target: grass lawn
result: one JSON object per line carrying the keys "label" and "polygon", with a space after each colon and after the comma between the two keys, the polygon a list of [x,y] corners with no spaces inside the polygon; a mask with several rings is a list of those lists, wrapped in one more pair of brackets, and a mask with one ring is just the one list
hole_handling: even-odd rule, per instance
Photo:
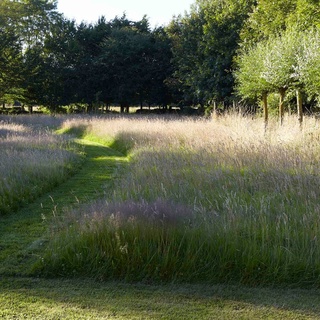
{"label": "grass lawn", "polygon": [[113,179],[119,168],[127,162],[127,158],[120,153],[99,143],[86,140],[79,140],[87,156],[82,168],[78,173],[65,182],[15,214],[0,217],[0,318],[7,319],[320,319],[320,289],[278,288],[255,288],[236,285],[178,284],[178,283],[159,285],[142,283],[108,282],[101,282],[90,279],[73,278],[67,279],[47,279],[35,277],[32,267],[47,243],[50,221],[63,212],[64,207],[75,206],[101,196],[102,190],[106,192],[107,188],[112,188]]}
{"label": "grass lawn", "polygon": [[167,285],[159,286],[136,284],[126,284],[118,282],[99,283],[88,280],[75,279],[71,280],[23,278],[17,278],[7,277],[0,281],[1,288],[0,297],[0,317],[4,319],[319,319],[320,315],[319,291],[254,288],[218,285],[213,286],[199,285]]}

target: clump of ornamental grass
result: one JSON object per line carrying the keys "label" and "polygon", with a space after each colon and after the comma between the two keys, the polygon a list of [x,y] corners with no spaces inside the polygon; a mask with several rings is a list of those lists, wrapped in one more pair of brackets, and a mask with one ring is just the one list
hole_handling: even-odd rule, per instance
{"label": "clump of ornamental grass", "polygon": [[[106,205],[106,214],[100,214],[100,206],[87,208],[83,219],[73,218],[54,236],[55,240],[44,261],[45,270],[58,274],[63,266],[64,274],[78,274],[109,278],[118,278],[134,280],[197,281],[234,281],[249,284],[280,284],[319,285],[320,267],[320,207],[319,203],[320,193],[320,131],[319,122],[313,118],[306,118],[302,129],[291,117],[286,118],[285,125],[281,127],[271,120],[266,133],[262,119],[253,119],[233,114],[208,120],[161,119],[151,118],[100,118],[84,120],[88,125],[88,132],[102,139],[117,139],[125,145],[130,144],[131,163],[126,174],[117,180],[112,194],[108,194],[107,202],[119,203],[118,209]],[[181,216],[181,211],[185,212],[184,217],[171,224],[155,224],[147,218],[137,219],[143,210],[151,211],[158,199],[167,204],[166,214]],[[136,214],[124,214],[133,202]],[[141,209],[142,204],[146,204],[148,209]],[[182,204],[184,209],[176,211]]]}
{"label": "clump of ornamental grass", "polygon": [[108,203],[100,201],[87,206],[76,212],[69,212],[64,219],[62,224],[58,223],[55,228],[59,227],[59,237],[54,237],[41,262],[41,267],[47,275],[87,276],[102,280],[107,279],[125,279],[131,281],[158,281],[179,279],[181,275],[189,277],[191,269],[195,267],[194,258],[185,256],[191,229],[193,236],[197,236],[193,229],[189,227],[194,218],[192,210],[182,205],[176,205],[161,198],[152,203],[127,201],[120,203]]}
{"label": "clump of ornamental grass", "polygon": [[36,130],[33,126],[2,121],[0,124],[0,146],[1,150],[0,165],[0,174],[1,178],[0,189],[0,214],[11,213],[20,206],[27,203],[59,183],[67,178],[66,177],[78,164],[80,160],[79,154],[76,153],[76,147],[70,140],[65,137],[55,135],[47,129],[38,127]]}

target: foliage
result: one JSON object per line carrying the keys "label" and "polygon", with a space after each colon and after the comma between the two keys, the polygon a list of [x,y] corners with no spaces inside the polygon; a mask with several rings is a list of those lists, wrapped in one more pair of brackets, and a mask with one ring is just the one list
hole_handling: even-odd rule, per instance
{"label": "foliage", "polygon": [[244,98],[256,98],[261,96],[264,92],[266,93],[273,90],[273,88],[271,84],[267,82],[263,75],[266,69],[265,68],[264,60],[267,54],[270,50],[268,44],[264,42],[260,42],[254,47],[247,50],[246,52],[239,55],[237,62],[237,69],[234,74],[236,79],[237,89],[240,96]]}
{"label": "foliage", "polygon": [[183,105],[186,104],[200,104],[204,105],[207,99],[204,85],[202,83],[203,80],[200,71],[204,56],[201,46],[201,40],[203,36],[203,13],[195,7],[190,13],[184,17],[176,17],[167,28],[166,31],[169,35],[172,45],[173,57],[173,61],[175,68],[169,83],[172,91],[174,90],[179,103]]}
{"label": "foliage", "polygon": [[299,54],[299,39],[298,35],[294,32],[285,32],[282,36],[274,38],[270,38],[268,47],[269,49],[264,57],[264,71],[262,75],[266,82],[271,84],[276,89],[280,88],[285,90],[289,88],[292,84],[296,83],[299,79],[299,75],[297,73],[297,60],[296,58]]}
{"label": "foliage", "polygon": [[198,1],[199,5],[203,8],[205,17],[204,32],[204,42],[202,47],[206,54],[206,57],[203,68],[205,70],[204,77],[210,82],[208,90],[214,95],[209,98],[218,101],[226,101],[232,97],[233,93],[234,80],[233,75],[233,60],[236,54],[240,39],[239,35],[243,25],[248,16],[248,14],[254,1],[243,0],[241,1],[227,0],[219,1]]}
{"label": "foliage", "polygon": [[278,0],[274,1],[262,0],[258,0],[253,8],[251,13],[246,21],[241,33],[241,46],[251,46],[260,41],[268,39],[271,36],[279,36],[285,31],[294,27],[300,31],[303,31],[318,25],[320,20],[320,14],[318,1],[308,0]]}
{"label": "foliage", "polygon": [[1,2],[0,5],[0,23],[0,87],[0,98],[2,102],[4,99],[4,95],[12,92],[13,88],[17,86],[17,82],[19,81],[19,73],[21,66],[22,61],[21,52],[21,44],[12,24],[9,24],[9,18],[8,9],[5,2]]}
{"label": "foliage", "polygon": [[[269,1],[259,0],[255,5],[240,34],[241,42],[239,54],[237,58],[240,70],[236,71],[236,77],[238,77],[238,91],[242,97],[246,97],[249,89],[250,92],[259,91],[265,94],[267,90],[253,89],[253,82],[262,78],[267,81],[272,88],[269,88],[268,92],[278,90],[280,94],[279,112],[281,122],[283,117],[283,104],[286,93],[291,94],[292,90],[296,91],[297,97],[297,106],[299,121],[302,122],[302,97],[308,95],[308,100],[303,102],[314,101],[315,93],[314,87],[317,82],[315,73],[307,79],[305,69],[302,74],[303,65],[306,65],[312,55],[316,62],[317,49],[311,42],[313,41],[317,42],[316,28],[319,26],[320,16],[318,1],[303,0]],[[258,61],[264,60],[263,66],[264,70],[262,76],[261,69],[258,69],[258,75],[253,68],[250,68],[250,59],[253,66],[258,64],[249,57],[258,51],[259,46],[265,46],[269,48],[262,53],[263,56]],[[310,45],[302,44],[309,35],[310,38]],[[315,50],[311,55],[310,50]],[[316,82],[311,84],[312,80]],[[306,55],[307,50],[310,52]],[[265,111],[267,106],[265,103]]]}
{"label": "foliage", "polygon": [[79,44],[77,40],[77,28],[75,22],[60,18],[51,28],[51,33],[46,37],[42,55],[43,67],[41,71],[43,75],[40,88],[39,87],[40,92],[36,97],[37,103],[48,107],[53,111],[57,111],[59,106],[68,105],[74,102],[73,98],[76,94],[80,76],[77,70],[77,66],[79,54]]}
{"label": "foliage", "polygon": [[297,57],[298,61],[298,71],[300,76],[300,80],[304,85],[306,92],[309,96],[311,98],[316,95],[319,100],[320,84],[320,72],[318,67],[320,62],[320,38],[319,29],[317,30],[311,30],[303,34],[302,38],[300,39],[301,43],[300,42],[301,47],[302,55]]}
{"label": "foliage", "polygon": [[[1,6],[0,16],[3,21],[3,31],[6,38],[0,39],[1,45],[7,49],[2,51],[4,64],[0,64],[3,76],[1,82],[0,93],[7,94],[15,88],[19,89],[19,94],[14,97],[27,105],[45,105],[55,113],[62,105],[79,104],[86,105],[88,110],[92,110],[95,104],[102,102],[106,104],[114,103],[127,104],[167,104],[169,98],[164,81],[172,69],[170,63],[171,56],[169,42],[162,28],[151,31],[148,20],[144,17],[141,21],[134,22],[127,19],[125,15],[120,18],[116,18],[108,22],[102,16],[95,25],[82,23],[78,26],[74,21],[69,21],[56,12],[56,2],[42,1],[20,2],[5,1]],[[8,8],[11,8],[9,18],[5,16]],[[38,22],[33,24],[33,20]]]}
{"label": "foliage", "polygon": [[[170,54],[168,42],[165,38],[165,34],[159,29],[151,33],[149,29],[147,20],[144,18],[142,21],[134,23],[127,20],[124,15],[120,20],[115,19],[112,23],[113,27],[108,37],[104,39],[101,45],[101,55],[98,56],[95,62],[96,66],[104,71],[102,78],[104,83],[113,102],[119,103],[123,108],[127,107],[131,104],[138,104],[142,106],[146,101],[149,105],[155,102],[161,103],[165,103],[164,80],[168,76],[171,69],[169,62]],[[163,94],[163,98],[159,97],[158,90]]]}
{"label": "foliage", "polygon": [[22,102],[31,105],[35,104],[37,99],[42,94],[41,85],[44,79],[43,52],[44,38],[50,34],[51,27],[60,16],[56,10],[56,1],[29,0],[17,1],[2,0],[0,8],[0,23],[2,23],[1,32],[2,36],[10,37],[13,41],[10,42],[0,39],[1,45],[6,47],[2,53],[5,57],[7,65],[10,69],[9,71],[0,65],[1,73],[7,80],[2,83],[9,83],[5,88],[2,95],[10,93],[16,93],[16,97]]}
{"label": "foliage", "polygon": [[189,98],[193,104],[197,104],[206,105],[210,101],[214,100],[218,102],[225,101],[231,98],[232,94],[234,81],[232,72],[233,68],[233,59],[235,55],[239,40],[239,34],[251,6],[251,1],[236,1],[232,0],[226,1],[216,0],[214,1],[199,1],[193,6],[190,14],[176,19],[168,28],[169,35],[173,40],[173,44],[174,60],[176,69],[175,76],[182,84],[182,89],[186,98]]}
{"label": "foliage", "polygon": [[[290,70],[290,60],[294,60],[294,50],[302,50],[299,43],[294,43],[294,33],[314,32],[320,26],[320,15],[318,2],[313,0],[287,0],[283,1],[249,0],[197,0],[186,15],[174,18],[168,26],[151,30],[148,19],[144,17],[139,21],[131,21],[124,15],[108,21],[103,16],[94,24],[82,23],[78,25],[58,12],[56,1],[44,0],[30,0],[16,1],[3,0],[0,5],[0,98],[3,103],[17,100],[27,106],[43,105],[53,112],[59,112],[63,106],[68,106],[68,110],[88,111],[107,110],[110,105],[120,105],[122,111],[129,110],[130,105],[151,106],[161,106],[198,107],[203,114],[205,109],[217,104],[228,107],[238,98],[234,91],[246,91],[240,99],[259,95],[260,87],[269,84],[263,91],[280,90],[283,98],[286,91],[304,77],[304,83],[298,88],[300,97],[304,94],[303,89],[308,96],[308,102],[314,105],[318,86],[316,68],[312,71],[309,66],[302,74],[291,77],[298,69]],[[249,81],[250,65],[242,59],[250,60],[248,54],[253,56],[259,54],[254,49],[259,42],[268,43],[269,53],[264,50],[264,64],[259,64],[263,59],[259,57],[253,64],[261,69],[265,68],[262,83],[253,71]],[[242,68],[247,65],[246,78],[251,84],[239,90],[241,71],[236,71],[238,62]],[[308,55],[316,62],[317,49],[311,42]],[[257,79],[258,87],[253,90],[252,85]],[[238,89],[235,85],[235,77],[238,78]]]}
{"label": "foliage", "polygon": [[279,36],[271,37],[267,40],[262,41],[239,56],[238,63],[238,69],[236,75],[238,84],[237,88],[240,95],[246,98],[260,96],[264,93],[282,91],[295,91],[296,89],[305,91],[311,99],[319,93],[319,72],[317,66],[319,59],[319,32],[315,29],[303,32],[294,30],[288,30]]}

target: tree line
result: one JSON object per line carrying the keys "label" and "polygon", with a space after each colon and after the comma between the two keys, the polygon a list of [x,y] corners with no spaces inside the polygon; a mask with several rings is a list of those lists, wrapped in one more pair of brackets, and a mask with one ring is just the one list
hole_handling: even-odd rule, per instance
{"label": "tree line", "polygon": [[255,112],[261,104],[267,122],[269,109],[275,110],[275,101],[279,99],[277,110],[282,120],[285,106],[293,112],[297,111],[301,122],[304,109],[316,110],[319,102],[320,82],[320,38],[319,34],[320,18],[319,0],[196,0],[187,13],[172,18],[170,24],[152,29],[145,15],[140,21],[130,21],[125,14],[108,21],[102,16],[94,23],[77,23],[64,17],[57,9],[57,0],[2,0],[0,4],[0,100],[3,104],[15,100],[29,107],[40,105],[54,112],[61,111],[65,106],[90,111],[116,105],[120,106],[121,111],[128,111],[130,106],[157,106],[162,108],[192,106],[202,113],[213,108],[224,110],[236,104]]}

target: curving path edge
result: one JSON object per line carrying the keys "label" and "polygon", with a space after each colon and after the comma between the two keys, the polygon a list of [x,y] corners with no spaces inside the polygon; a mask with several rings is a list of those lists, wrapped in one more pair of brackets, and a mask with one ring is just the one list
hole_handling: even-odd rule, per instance
{"label": "curving path edge", "polygon": [[43,195],[30,204],[13,214],[0,218],[0,276],[29,276],[32,269],[32,266],[39,257],[39,253],[45,248],[46,241],[46,236],[50,226],[50,221],[55,215],[63,214],[63,210],[67,207],[74,207],[87,203],[104,195],[112,188],[113,181],[120,168],[127,162],[127,157],[118,151],[100,143],[84,139],[77,139],[76,141],[83,146],[86,157],[80,170],[50,192]]}

